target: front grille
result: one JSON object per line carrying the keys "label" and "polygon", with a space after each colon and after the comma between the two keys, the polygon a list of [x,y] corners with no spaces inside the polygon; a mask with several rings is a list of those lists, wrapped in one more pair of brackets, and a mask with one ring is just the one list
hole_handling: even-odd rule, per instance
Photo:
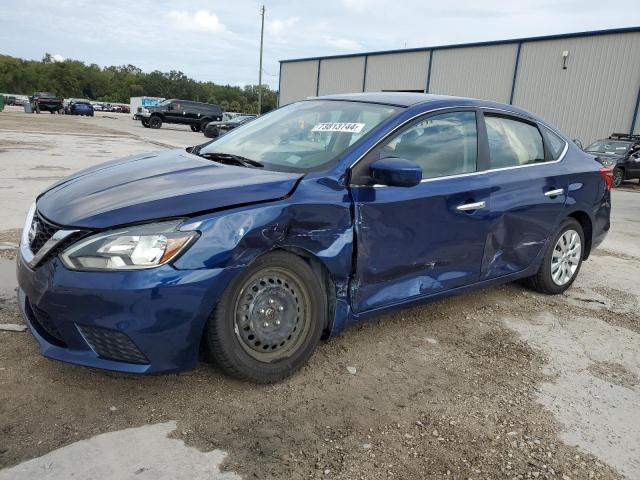
{"label": "front grille", "polygon": [[29,235],[29,245],[32,252],[36,254],[55,233],[60,228],[43,219],[40,215],[36,213],[33,218],[30,228]]}
{"label": "front grille", "polygon": [[68,247],[88,234],[88,232],[84,231],[78,231],[68,236],[64,239],[59,242],[40,260],[39,264],[42,264],[61,253],[63,251]]}
{"label": "front grille", "polygon": [[[34,255],[50,240],[57,231],[65,227],[60,227],[50,222],[36,212],[32,221],[29,232],[29,248]],[[61,240],[39,260],[38,264],[40,265],[56,256],[72,244],[89,234],[89,231],[78,231],[69,235],[65,239]]]}
{"label": "front grille", "polygon": [[27,305],[32,314],[30,318],[34,327],[42,337],[51,343],[63,347],[67,346],[62,337],[59,330],[48,314],[39,308],[27,301]]}
{"label": "front grille", "polygon": [[141,364],[147,364],[150,362],[127,335],[118,331],[92,326],[76,325],[87,342],[96,353],[102,358],[130,363]]}

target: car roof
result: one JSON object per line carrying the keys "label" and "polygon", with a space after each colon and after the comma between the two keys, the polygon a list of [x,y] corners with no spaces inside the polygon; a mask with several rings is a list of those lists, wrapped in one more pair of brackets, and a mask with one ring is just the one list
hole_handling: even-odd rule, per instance
{"label": "car roof", "polygon": [[336,94],[314,97],[310,97],[304,100],[332,100],[374,103],[403,107],[410,107],[418,105],[431,105],[435,108],[460,107],[468,107],[489,108],[501,110],[518,114],[540,122],[548,126],[550,125],[541,118],[532,113],[515,106],[498,102],[465,97],[461,97],[411,92],[365,92],[359,93]]}

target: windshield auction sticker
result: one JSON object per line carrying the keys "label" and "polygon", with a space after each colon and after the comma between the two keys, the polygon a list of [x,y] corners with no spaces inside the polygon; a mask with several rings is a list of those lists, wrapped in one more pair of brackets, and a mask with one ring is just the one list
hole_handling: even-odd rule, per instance
{"label": "windshield auction sticker", "polygon": [[336,132],[357,133],[361,132],[365,125],[364,123],[355,123],[335,122],[333,123],[321,123],[317,124],[312,128],[311,132]]}

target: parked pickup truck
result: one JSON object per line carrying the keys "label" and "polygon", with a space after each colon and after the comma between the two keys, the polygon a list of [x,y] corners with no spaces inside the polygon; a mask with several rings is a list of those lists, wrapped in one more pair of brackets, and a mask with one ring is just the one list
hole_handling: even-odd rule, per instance
{"label": "parked pickup truck", "polygon": [[53,114],[57,112],[60,113],[64,111],[63,100],[64,99],[56,97],[55,93],[47,92],[37,92],[29,98],[32,108],[32,112],[41,113],[41,111],[48,111]]}
{"label": "parked pickup truck", "polygon": [[204,131],[209,122],[222,120],[222,111],[218,105],[204,103],[187,100],[175,99],[167,99],[155,106],[145,107],[138,115],[144,127],[157,129],[161,127],[163,123],[181,124],[190,125],[192,131],[196,132],[200,131]]}

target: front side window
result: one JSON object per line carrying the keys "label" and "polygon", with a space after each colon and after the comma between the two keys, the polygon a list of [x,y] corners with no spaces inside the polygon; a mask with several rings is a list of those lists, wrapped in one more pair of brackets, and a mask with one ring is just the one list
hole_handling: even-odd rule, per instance
{"label": "front side window", "polygon": [[476,171],[477,153],[477,137],[476,116],[475,112],[452,112],[429,117],[404,130],[385,144],[380,151],[380,157],[396,157],[411,160],[417,163],[422,169],[424,179],[440,177],[472,172]]}
{"label": "front side window", "polygon": [[257,118],[233,130],[200,150],[200,155],[235,155],[262,163],[264,169],[291,172],[302,172],[321,171],[327,169],[353,144],[382,122],[402,110],[400,107],[359,102],[319,100],[312,100],[291,104]]}
{"label": "front side window", "polygon": [[543,142],[542,137],[537,127],[528,123],[510,118],[485,115],[485,119],[490,155],[490,165],[491,169],[527,165],[545,161]]}

